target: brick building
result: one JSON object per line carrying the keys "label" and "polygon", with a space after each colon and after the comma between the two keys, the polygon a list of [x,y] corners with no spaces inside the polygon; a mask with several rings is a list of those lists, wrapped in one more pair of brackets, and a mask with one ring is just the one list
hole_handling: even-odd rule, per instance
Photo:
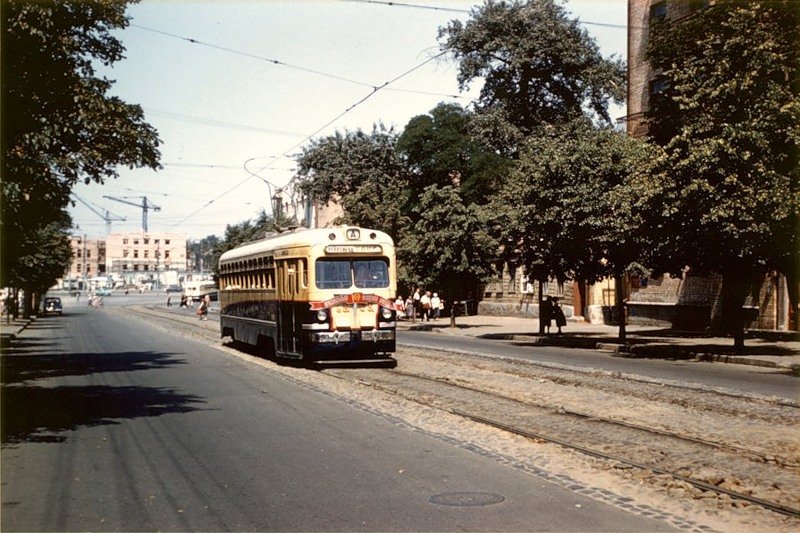
{"label": "brick building", "polygon": [[71,280],[76,287],[82,287],[83,280],[97,276],[102,276],[106,274],[106,252],[105,241],[97,239],[88,239],[84,236],[73,236],[69,239],[72,250],[72,260],[67,274],[64,279]]}

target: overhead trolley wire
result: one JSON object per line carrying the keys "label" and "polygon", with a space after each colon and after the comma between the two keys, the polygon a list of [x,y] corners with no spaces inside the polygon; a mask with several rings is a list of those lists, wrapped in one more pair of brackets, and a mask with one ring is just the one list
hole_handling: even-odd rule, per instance
{"label": "overhead trolley wire", "polygon": [[[397,2],[386,0],[344,0],[347,1],[383,5],[393,7],[402,7],[451,12],[464,13],[468,14],[472,12],[470,9],[446,8],[438,6]],[[589,25],[612,28],[615,29],[628,29],[627,25],[586,21],[578,19],[579,24]]]}
{"label": "overhead trolley wire", "polygon": [[[290,152],[310,139],[376,94],[380,90],[384,89],[389,85],[408,75],[432,61],[446,54],[448,52],[442,52],[437,54],[399,75],[389,80],[378,86],[375,86],[371,92],[350,106],[334,118],[330,120],[322,126],[302,140],[286,150],[278,157],[286,157]],[[271,167],[267,164],[255,173],[247,169],[245,161],[244,169],[249,175],[233,186],[211,200],[178,222],[169,227],[171,228],[177,226],[194,216],[218,200],[244,184],[253,177],[255,177],[270,184],[266,179],[257,174]]]}
{"label": "overhead trolley wire", "polygon": [[[148,31],[195,44],[242,56],[309,73],[330,78],[349,83],[371,88],[375,91],[380,87],[373,84],[301,66],[235,49],[202,41],[142,25],[131,23],[130,26],[143,30]],[[468,98],[460,95],[431,92],[410,89],[390,88],[391,91],[438,96],[445,96],[450,98],[463,99]]]}

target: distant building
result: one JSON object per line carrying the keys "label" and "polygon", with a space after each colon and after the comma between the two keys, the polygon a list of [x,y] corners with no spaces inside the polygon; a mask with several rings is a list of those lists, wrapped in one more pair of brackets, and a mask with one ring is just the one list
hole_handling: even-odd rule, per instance
{"label": "distant building", "polygon": [[72,259],[66,279],[76,281],[98,276],[102,276],[106,274],[106,252],[105,241],[96,239],[88,239],[83,236],[71,236],[70,243],[72,250]]}
{"label": "distant building", "polygon": [[187,268],[187,244],[186,235],[181,233],[149,232],[135,231],[137,232],[109,233],[106,240],[106,272],[121,276],[127,280],[137,280],[158,279],[158,273],[169,271],[175,271],[184,272]]}

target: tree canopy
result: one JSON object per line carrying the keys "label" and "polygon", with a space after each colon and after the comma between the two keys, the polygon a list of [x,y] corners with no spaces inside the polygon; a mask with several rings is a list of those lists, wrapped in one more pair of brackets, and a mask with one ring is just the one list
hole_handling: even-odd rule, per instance
{"label": "tree canopy", "polygon": [[142,108],[108,94],[114,81],[96,75],[95,64],[109,66],[123,58],[124,47],[110,31],[127,27],[126,3],[112,0],[89,0],[77,2],[39,2],[11,0],[2,3],[2,60],[5,68],[2,83],[2,163],[3,181],[0,190],[3,214],[2,227],[2,284],[9,284],[8,272],[21,272],[18,266],[26,245],[35,241],[37,232],[56,221],[63,222],[71,188],[80,181],[101,183],[117,176],[119,166],[159,168],[158,134],[144,119]]}
{"label": "tree canopy", "polygon": [[397,142],[396,148],[408,167],[410,200],[413,204],[427,186],[434,185],[445,186],[457,181],[466,202],[485,204],[498,187],[501,178],[511,162],[471,136],[471,125],[474,114],[455,104],[440,103],[427,114],[413,117],[405,127]]}
{"label": "tree canopy", "polygon": [[471,19],[465,23],[457,20],[438,30],[442,50],[450,52],[458,63],[458,82],[463,89],[478,78],[484,81],[477,107],[478,114],[485,120],[478,124],[486,139],[493,139],[495,146],[513,143],[537,130],[541,125],[567,122],[586,115],[603,122],[609,122],[608,106],[610,102],[621,103],[625,93],[625,65],[620,59],[605,59],[600,53],[598,45],[575,20],[570,19],[565,9],[552,0],[506,1],[487,0],[484,5],[474,8]]}
{"label": "tree canopy", "polygon": [[493,220],[508,255],[517,256],[536,279],[577,279],[595,281],[606,276],[619,275],[641,257],[644,243],[635,237],[634,230],[641,222],[641,212],[634,208],[627,188],[631,176],[644,167],[650,152],[644,143],[608,128],[597,128],[582,118],[567,125],[551,128],[547,135],[530,138],[525,145],[519,160],[492,205]]}
{"label": "tree canopy", "polygon": [[344,211],[344,222],[382,230],[396,237],[403,222],[402,208],[407,200],[408,172],[396,152],[397,134],[381,126],[375,126],[370,135],[360,130],[336,134],[312,141],[297,158],[298,169],[297,174],[301,181],[300,190],[323,204],[330,202],[340,203]]}

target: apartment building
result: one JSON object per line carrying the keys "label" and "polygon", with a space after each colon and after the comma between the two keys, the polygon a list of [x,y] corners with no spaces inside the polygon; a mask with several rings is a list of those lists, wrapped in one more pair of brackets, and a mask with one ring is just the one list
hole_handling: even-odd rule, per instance
{"label": "apartment building", "polygon": [[133,275],[137,277],[154,275],[169,270],[184,272],[187,266],[187,241],[184,233],[148,232],[137,231],[137,232],[108,233],[105,243],[106,249],[106,272],[126,276]]}
{"label": "apartment building", "polygon": [[106,252],[105,241],[97,239],[88,239],[84,236],[73,236],[69,239],[72,250],[72,259],[66,279],[77,280],[105,275],[106,271]]}

